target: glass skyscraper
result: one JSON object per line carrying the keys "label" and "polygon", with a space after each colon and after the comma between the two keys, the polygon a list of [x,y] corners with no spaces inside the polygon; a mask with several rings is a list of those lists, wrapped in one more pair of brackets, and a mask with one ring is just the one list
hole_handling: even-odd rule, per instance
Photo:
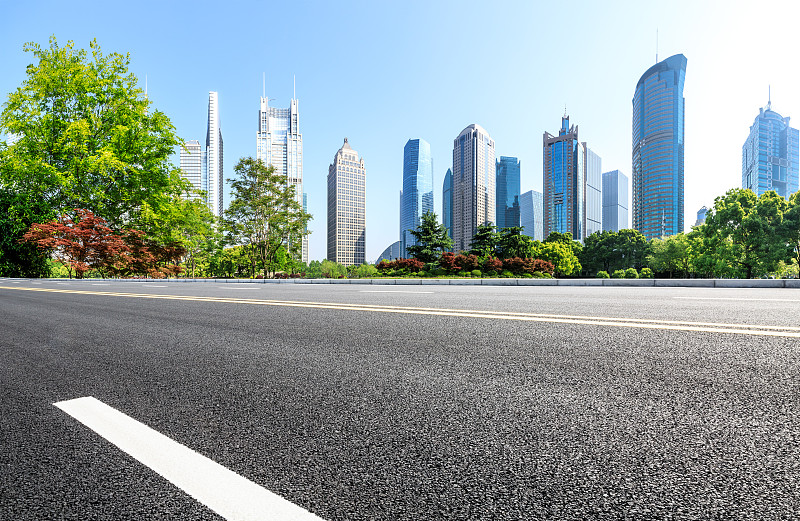
{"label": "glass skyscraper", "polygon": [[623,173],[618,170],[602,173],[602,197],[603,205],[602,230],[616,232],[629,227],[628,221],[629,201],[628,178]]}
{"label": "glass skyscraper", "polygon": [[520,218],[523,229],[523,234],[528,236],[535,240],[541,241],[544,239],[543,234],[543,218],[544,214],[543,207],[543,193],[531,190],[520,195]]}
{"label": "glass skyscraper", "polygon": [[495,179],[496,175],[495,158],[495,143],[486,130],[476,124],[471,124],[462,131],[454,141],[453,158],[453,207],[452,236],[456,252],[469,250],[478,225],[495,222]]}
{"label": "glass skyscraper", "polygon": [[403,189],[401,193],[400,216],[400,238],[401,246],[400,257],[408,258],[407,247],[416,244],[416,240],[410,231],[418,229],[423,213],[434,212],[433,195],[433,165],[430,144],[421,139],[410,139],[404,147],[403,166]]}
{"label": "glass skyscraper", "polygon": [[204,187],[207,192],[207,203],[213,214],[218,217],[222,217],[223,207],[223,191],[224,183],[223,160],[223,142],[220,122],[218,92],[209,91],[207,136],[205,151],[203,155],[203,166]]}
{"label": "glass skyscraper", "polygon": [[328,181],[327,249],[327,259],[345,265],[362,265],[365,261],[365,161],[351,148],[346,137],[343,145],[335,155],[333,163],[329,167]]}
{"label": "glass skyscraper", "polygon": [[600,156],[587,147],[585,141],[584,144],[585,159],[584,163],[586,174],[586,236],[602,231],[603,208],[602,191],[602,169]]}
{"label": "glass skyscraper", "polygon": [[[299,112],[297,99],[291,99],[289,108],[278,108],[269,106],[269,99],[261,96],[260,103],[256,149],[256,158],[261,160],[264,164],[273,166],[276,173],[286,177],[287,183],[295,188],[295,198],[300,206],[304,206],[303,177],[303,146],[302,135],[299,130]],[[304,235],[302,247],[302,262],[308,262],[308,238]]]}
{"label": "glass skyscraper", "polygon": [[585,156],[585,145],[578,141],[578,125],[570,126],[569,118],[566,114],[562,119],[561,127],[557,136],[544,132],[543,139],[544,226],[543,234],[545,238],[552,232],[571,233],[574,240],[584,240],[586,227],[585,221],[586,171],[584,166]]}
{"label": "glass skyscraper", "polygon": [[453,203],[452,170],[448,169],[445,175],[443,183],[442,217],[443,226],[447,229],[448,234],[452,240]]}
{"label": "glass skyscraper", "polygon": [[515,157],[501,156],[496,165],[496,208],[495,212],[497,221],[496,223],[498,230],[509,227],[516,227],[520,226],[520,161]]}
{"label": "glass skyscraper", "polygon": [[[202,162],[203,152],[199,140],[187,140],[184,145],[180,150],[180,168],[182,177],[191,183],[194,190],[199,191],[205,190],[203,183],[203,173]],[[199,199],[199,195],[193,193],[188,196],[189,199]]]}
{"label": "glass skyscraper", "polygon": [[633,99],[632,136],[632,155],[633,227],[648,238],[673,235],[684,231],[684,101],[683,92],[687,62],[685,56],[678,54],[657,63],[648,69],[638,81]]}
{"label": "glass skyscraper", "polygon": [[766,191],[773,190],[786,199],[798,190],[798,130],[790,126],[790,117],[785,118],[771,109],[771,100],[765,108],[761,108],[759,113],[750,129],[750,133],[742,148],[742,188],[748,188],[760,196]]}

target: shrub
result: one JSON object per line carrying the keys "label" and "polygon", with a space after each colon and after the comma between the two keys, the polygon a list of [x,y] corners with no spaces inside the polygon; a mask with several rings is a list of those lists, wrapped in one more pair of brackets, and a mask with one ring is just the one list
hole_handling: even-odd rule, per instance
{"label": "shrub", "polygon": [[646,267],[642,269],[640,273],[640,278],[644,278],[651,279],[653,278],[653,273],[651,269]]}
{"label": "shrub", "polygon": [[625,273],[624,277],[628,279],[635,279],[639,278],[639,275],[636,269],[631,267],[626,270],[625,269]]}
{"label": "shrub", "polygon": [[444,252],[439,260],[439,266],[444,270],[448,272],[454,272],[459,271],[459,267],[455,260],[457,256],[451,252]]}
{"label": "shrub", "polygon": [[617,269],[619,270],[615,270],[611,275],[611,278],[620,279],[625,277],[625,271],[621,269]]}
{"label": "shrub", "polygon": [[550,275],[554,274],[554,265],[550,262],[540,259],[535,259],[529,258],[525,259],[524,266],[524,272],[529,273],[535,273],[539,272],[546,273]]}
{"label": "shrub", "polygon": [[479,258],[475,255],[471,254],[467,255],[459,254],[455,259],[456,265],[463,271],[471,271],[480,269],[480,262]]}
{"label": "shrub", "polygon": [[474,277],[478,277],[478,278],[482,277],[482,272],[478,269],[476,269],[471,271],[471,276]]}
{"label": "shrub", "polygon": [[530,273],[525,273],[521,276],[524,278],[534,278],[534,275]]}
{"label": "shrub", "polygon": [[517,256],[512,258],[506,259],[503,260],[503,269],[508,271],[515,275],[521,275],[524,271],[525,265],[525,261]]}
{"label": "shrub", "polygon": [[503,277],[507,278],[511,278],[515,275],[513,273],[507,270],[503,270],[500,276]]}
{"label": "shrub", "polygon": [[464,277],[468,277],[471,276],[469,272],[464,271],[460,271],[459,273],[458,271],[458,276]]}
{"label": "shrub", "polygon": [[483,263],[483,271],[488,274],[496,274],[501,272],[503,268],[503,262],[496,258],[491,257],[487,257]]}
{"label": "shrub", "polygon": [[603,270],[604,271],[598,271],[596,275],[597,278],[610,278],[610,276],[608,272]]}

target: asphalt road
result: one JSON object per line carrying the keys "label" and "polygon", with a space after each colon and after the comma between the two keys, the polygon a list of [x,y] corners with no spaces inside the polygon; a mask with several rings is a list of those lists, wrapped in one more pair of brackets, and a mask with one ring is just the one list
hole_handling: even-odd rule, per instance
{"label": "asphalt road", "polygon": [[573,287],[368,286],[0,280],[0,519],[220,519],[213,511],[58,408],[56,402],[91,396],[326,520],[535,519],[800,519],[800,290]]}

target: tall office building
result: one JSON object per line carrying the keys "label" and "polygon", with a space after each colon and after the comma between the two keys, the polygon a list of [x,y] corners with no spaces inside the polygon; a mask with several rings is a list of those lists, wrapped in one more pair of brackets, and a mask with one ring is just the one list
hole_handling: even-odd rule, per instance
{"label": "tall office building", "polygon": [[453,158],[453,210],[452,235],[454,242],[454,251],[469,250],[478,225],[495,222],[495,144],[486,130],[476,124],[471,124],[462,131],[454,141]]}
{"label": "tall office building", "polygon": [[603,206],[602,193],[602,169],[600,156],[587,147],[585,141],[583,145],[585,156],[584,164],[586,175],[586,236],[602,231]]}
{"label": "tall office building", "polygon": [[684,102],[683,91],[687,61],[681,53],[657,63],[646,71],[638,81],[633,100],[632,136],[633,208],[633,227],[648,238],[673,235],[684,231]]}
{"label": "tall office building", "polygon": [[520,218],[523,229],[523,234],[528,236],[534,240],[544,241],[543,226],[543,218],[544,214],[543,205],[543,193],[531,190],[520,195]]}
{"label": "tall office building", "polygon": [[750,133],[742,148],[742,187],[750,189],[759,196],[767,191],[772,190],[787,199],[799,189],[798,164],[800,158],[798,152],[798,130],[790,126],[790,117],[784,117],[771,109],[771,99],[765,108],[761,108],[759,113],[750,129]]}
{"label": "tall office building", "polygon": [[442,214],[442,222],[447,231],[449,237],[452,239],[453,204],[452,170],[448,168],[444,178],[443,185]]}
{"label": "tall office building", "polygon": [[400,253],[400,241],[396,241],[387,247],[381,254],[375,262],[376,264],[383,260],[389,261],[396,260],[401,258]]}
{"label": "tall office building", "polygon": [[[287,183],[294,188],[296,201],[302,207],[304,203],[303,180],[303,146],[302,135],[299,129],[298,99],[291,99],[289,108],[278,108],[269,106],[269,99],[261,96],[260,103],[257,139],[257,157],[267,165],[272,165],[276,173],[286,177]],[[301,258],[302,262],[308,262],[308,238],[304,235]]]}
{"label": "tall office building", "polygon": [[695,224],[695,226],[699,226],[705,223],[706,217],[709,210],[705,205],[698,210],[697,214],[697,218]]}
{"label": "tall office building", "polygon": [[405,144],[403,159],[403,189],[401,193],[400,216],[400,227],[401,257],[408,258],[407,246],[416,245],[416,240],[410,231],[419,228],[422,215],[429,212],[434,212],[433,193],[433,165],[430,144],[421,139],[411,139]]}
{"label": "tall office building", "polygon": [[629,193],[628,186],[628,177],[618,170],[602,173],[602,230],[616,232],[629,227],[628,220]]}
{"label": "tall office building", "polygon": [[[203,183],[203,170],[202,166],[203,162],[203,152],[199,140],[187,140],[180,151],[180,169],[182,177],[191,183],[193,190],[200,191],[205,190]],[[197,199],[201,197],[195,193],[189,193],[188,199]]]}
{"label": "tall office building", "polygon": [[496,223],[498,230],[509,227],[516,227],[520,226],[520,161],[515,157],[501,156],[496,165],[496,206],[495,213],[497,222]]}
{"label": "tall office building", "polygon": [[207,131],[205,152],[203,156],[203,170],[206,181],[207,201],[209,207],[215,216],[221,217],[224,208],[223,203],[224,174],[223,167],[223,142],[220,122],[218,93],[210,90],[209,94]]}
{"label": "tall office building", "polygon": [[359,265],[365,263],[365,162],[350,145],[346,137],[343,145],[335,155],[333,163],[329,166],[328,181],[328,198],[327,259],[345,265]]}
{"label": "tall office building", "polygon": [[578,142],[578,125],[570,125],[569,118],[565,113],[557,137],[545,132],[543,137],[544,228],[543,233],[546,238],[551,232],[571,233],[574,240],[581,240],[585,239],[586,223],[585,205],[586,195],[585,144]]}

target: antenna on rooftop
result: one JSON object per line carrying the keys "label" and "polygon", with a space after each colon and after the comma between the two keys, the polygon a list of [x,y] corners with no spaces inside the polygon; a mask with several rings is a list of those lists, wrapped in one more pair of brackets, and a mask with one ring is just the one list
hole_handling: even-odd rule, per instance
{"label": "antenna on rooftop", "polygon": [[565,103],[565,108],[564,115],[565,119],[567,116],[567,106]]}
{"label": "antenna on rooftop", "polygon": [[296,99],[296,75],[293,75],[293,99]]}
{"label": "antenna on rooftop", "polygon": [[656,53],[655,55],[656,63],[658,63],[658,29],[657,27],[656,36]]}
{"label": "antenna on rooftop", "polygon": [[771,85],[768,85],[768,101],[767,110],[771,110]]}
{"label": "antenna on rooftop", "polygon": [[262,97],[266,98],[265,83],[265,72],[262,72]]}

